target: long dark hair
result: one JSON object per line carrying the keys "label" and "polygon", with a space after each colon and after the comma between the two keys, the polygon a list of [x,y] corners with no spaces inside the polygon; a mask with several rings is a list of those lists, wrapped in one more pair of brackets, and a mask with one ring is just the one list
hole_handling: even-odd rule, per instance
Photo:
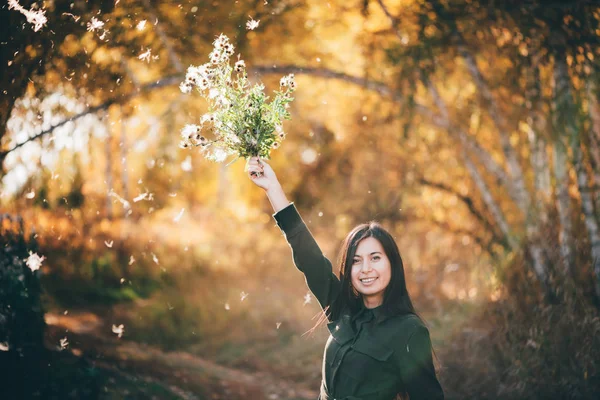
{"label": "long dark hair", "polygon": [[391,270],[391,279],[385,290],[382,305],[382,314],[388,316],[412,313],[418,316],[414,308],[407,289],[403,262],[396,242],[391,234],[376,221],[372,221],[357,226],[351,230],[344,240],[338,257],[339,277],[341,284],[341,290],[337,298],[333,299],[330,307],[324,311],[316,324],[315,328],[326,320],[335,321],[344,313],[354,314],[359,311],[362,306],[362,297],[354,291],[351,282],[351,273],[353,261],[359,243],[366,238],[372,237],[380,242],[390,262]]}

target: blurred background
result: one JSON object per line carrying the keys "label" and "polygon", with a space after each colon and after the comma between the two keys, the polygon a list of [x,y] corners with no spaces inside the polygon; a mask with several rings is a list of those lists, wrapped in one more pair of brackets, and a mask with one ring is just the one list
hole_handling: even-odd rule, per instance
{"label": "blurred background", "polygon": [[599,103],[600,9],[598,1],[374,0],[241,1],[61,0],[35,2],[10,0],[0,7],[0,63],[1,67],[0,122],[0,393],[2,398],[179,399],[316,399],[323,348],[328,334],[323,326],[311,331],[321,310],[292,262],[290,250],[271,216],[272,209],[263,191],[248,181],[242,159],[228,166],[207,161],[198,151],[179,149],[179,132],[186,124],[197,123],[207,106],[198,93],[184,94],[178,89],[188,66],[206,63],[215,37],[226,33],[248,67],[250,79],[273,91],[284,74],[295,73],[298,85],[282,146],[272,152],[270,163],[328,258],[335,262],[342,239],[355,224],[377,219],[396,236],[404,261],[409,290],[432,335],[439,376],[448,399],[591,399],[600,396],[600,107]]}

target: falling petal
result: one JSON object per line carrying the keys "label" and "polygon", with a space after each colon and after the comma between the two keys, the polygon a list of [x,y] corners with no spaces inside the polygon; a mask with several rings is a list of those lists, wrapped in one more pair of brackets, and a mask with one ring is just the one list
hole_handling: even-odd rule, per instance
{"label": "falling petal", "polygon": [[145,193],[143,193],[133,199],[134,204],[135,203],[142,200],[146,199],[149,193],[147,192]]}
{"label": "falling petal", "polygon": [[32,253],[31,251],[29,252],[30,256],[25,260],[26,264],[30,269],[33,272],[40,269],[42,263],[45,259],[45,255],[40,257],[37,253]]}
{"label": "falling petal", "polygon": [[188,156],[181,164],[181,169],[186,172],[188,172],[192,171],[192,160],[191,156]]}
{"label": "falling petal", "polygon": [[127,265],[131,265],[136,261],[133,255],[131,255],[130,257],[129,264]]}
{"label": "falling petal", "polygon": [[240,294],[241,301],[243,301],[248,297],[248,293],[245,293],[243,290]]}
{"label": "falling petal", "polygon": [[183,214],[185,209],[183,207],[180,212],[174,217],[173,222],[178,223],[181,218]]}
{"label": "falling petal", "polygon": [[0,351],[7,351],[9,350],[9,346],[8,342],[0,342]]}
{"label": "falling petal", "polygon": [[110,242],[106,241],[104,241],[105,245],[109,248],[112,248],[114,242],[112,239]]}
{"label": "falling petal", "polygon": [[312,299],[310,292],[308,293],[304,296],[304,302],[303,306],[304,305],[311,303],[311,299]]}
{"label": "falling petal", "polygon": [[229,303],[225,303],[225,308],[226,310],[230,310],[230,306]]}
{"label": "falling petal", "polygon": [[129,202],[120,196],[111,189],[108,194],[110,196],[117,198],[118,201],[122,203],[122,204],[125,209],[129,209],[131,206]]}
{"label": "falling petal", "polygon": [[118,326],[117,326],[113,324],[112,327],[112,332],[118,335],[119,338],[121,338],[124,332],[124,326],[125,325],[121,324]]}
{"label": "falling petal", "polygon": [[81,17],[80,16],[76,16],[70,13],[64,12],[61,14],[64,15],[70,16],[75,20],[73,21],[78,22]]}
{"label": "falling petal", "polygon": [[29,10],[26,9],[19,4],[18,0],[8,0],[8,9],[14,9],[18,11],[23,14],[26,18],[28,22],[34,25],[34,31],[36,32],[42,28],[47,22],[47,19],[45,15],[46,10],[34,10],[33,8]]}
{"label": "falling petal", "polygon": [[260,20],[254,20],[253,18],[249,18],[251,19],[247,21],[246,26],[247,30],[253,30],[257,28],[259,26]]}
{"label": "falling petal", "polygon": [[150,253],[152,254],[153,261],[158,265],[159,263],[159,261],[157,257],[154,253]]}
{"label": "falling petal", "polygon": [[143,61],[150,62],[151,57],[152,57],[151,53],[151,49],[147,49],[147,50],[139,55],[138,58]]}
{"label": "falling petal", "polygon": [[93,16],[87,24],[87,30],[91,32],[101,29],[103,29],[104,25],[104,22],[94,17]]}

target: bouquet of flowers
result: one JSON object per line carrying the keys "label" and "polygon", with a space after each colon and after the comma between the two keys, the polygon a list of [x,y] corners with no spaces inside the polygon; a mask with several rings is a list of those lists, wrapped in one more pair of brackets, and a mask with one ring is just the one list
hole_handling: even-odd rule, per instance
{"label": "bouquet of flowers", "polygon": [[213,161],[221,162],[231,155],[238,155],[232,162],[241,157],[246,158],[257,156],[268,159],[272,149],[278,148],[285,137],[282,125],[283,119],[291,119],[288,110],[296,84],[292,73],[280,79],[280,88],[270,102],[264,91],[264,85],[259,83],[251,85],[248,79],[245,63],[239,56],[233,67],[230,64],[230,58],[234,53],[234,47],[222,33],[213,43],[215,49],[209,54],[210,62],[199,66],[189,66],[185,79],[180,86],[181,92],[190,93],[195,87],[208,102],[208,112],[201,117],[198,124],[188,124],[181,131],[180,148],[190,148],[199,147],[206,158]]}

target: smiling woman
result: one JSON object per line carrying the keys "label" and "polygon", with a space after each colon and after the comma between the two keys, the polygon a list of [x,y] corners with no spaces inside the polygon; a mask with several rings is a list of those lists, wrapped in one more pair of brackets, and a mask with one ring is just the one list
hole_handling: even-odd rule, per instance
{"label": "smiling woman", "polygon": [[375,222],[358,225],[346,237],[340,253],[339,277],[333,273],[332,264],[324,255],[294,205],[288,201],[272,168],[263,160],[253,156],[248,163],[249,178],[258,186],[265,190],[275,212],[274,217],[292,249],[293,260],[297,268],[304,273],[308,286],[324,310],[320,323],[326,320],[330,335],[325,347],[319,400],[389,400],[407,396],[412,400],[429,399],[444,399],[444,393],[438,381],[433,363],[429,330],[415,312],[406,285],[403,263],[396,243],[391,234]]}
{"label": "smiling woman", "polygon": [[352,285],[355,290],[355,295],[361,295],[364,302],[367,308],[373,308],[379,306],[383,303],[383,298],[385,290],[389,283],[391,278],[391,269],[390,262],[380,242],[371,236],[362,240],[358,245],[353,259],[351,273]]}

